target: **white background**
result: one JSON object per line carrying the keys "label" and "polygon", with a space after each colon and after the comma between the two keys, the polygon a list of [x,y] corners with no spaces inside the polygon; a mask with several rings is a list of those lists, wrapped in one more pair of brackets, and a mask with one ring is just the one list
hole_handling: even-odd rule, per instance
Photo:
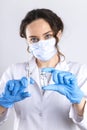
{"label": "white background", "polygon": [[[6,69],[9,66],[13,63],[26,61],[28,59],[26,51],[26,47],[25,40],[19,37],[19,29],[20,23],[22,19],[29,10],[37,8],[47,8],[51,9],[59,15],[62,19],[64,23],[65,27],[65,29],[62,38],[60,42],[60,47],[62,52],[63,52],[67,59],[68,60],[74,61],[87,64],[87,57],[86,59],[87,51],[87,26],[87,0],[0,0],[0,77],[2,74]],[[0,130],[12,130],[13,122],[13,115],[11,112],[9,119],[6,123],[1,126],[0,125]]]}

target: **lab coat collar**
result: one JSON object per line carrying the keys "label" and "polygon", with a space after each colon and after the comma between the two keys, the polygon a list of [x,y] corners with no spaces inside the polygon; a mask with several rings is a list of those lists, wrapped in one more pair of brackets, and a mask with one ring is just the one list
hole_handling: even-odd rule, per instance
{"label": "lab coat collar", "polygon": [[[68,71],[69,69],[68,65],[67,65],[66,61],[63,57],[62,55],[60,58],[60,62],[56,65],[55,69],[63,71]],[[32,58],[29,62],[30,66],[30,73],[33,73],[33,69],[35,73],[35,68],[37,68],[36,71],[38,68],[38,67],[36,63],[36,59],[33,57]]]}

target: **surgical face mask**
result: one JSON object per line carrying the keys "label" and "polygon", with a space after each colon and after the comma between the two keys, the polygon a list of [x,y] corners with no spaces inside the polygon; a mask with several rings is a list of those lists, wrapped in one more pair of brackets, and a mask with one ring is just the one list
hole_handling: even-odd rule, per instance
{"label": "surgical face mask", "polygon": [[29,44],[29,51],[38,59],[42,61],[47,61],[51,59],[57,52],[57,50],[55,46],[56,41],[55,38],[50,38],[52,39],[45,40],[41,40],[38,42],[31,44]]}

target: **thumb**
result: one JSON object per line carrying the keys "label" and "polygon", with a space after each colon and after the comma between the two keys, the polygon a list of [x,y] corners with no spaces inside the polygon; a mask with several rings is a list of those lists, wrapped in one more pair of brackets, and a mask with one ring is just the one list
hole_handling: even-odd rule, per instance
{"label": "thumb", "polygon": [[51,85],[50,85],[42,87],[43,90],[49,90],[58,92],[63,95],[65,95],[65,93],[66,93],[64,88],[63,85],[59,85],[53,84]]}
{"label": "thumb", "polygon": [[21,80],[22,85],[26,87],[28,86],[28,79],[26,77],[22,77]]}
{"label": "thumb", "polygon": [[34,79],[33,79],[30,77],[31,78],[23,77],[22,76],[21,81],[22,85],[26,87],[29,85],[27,84],[34,84],[35,83]]}
{"label": "thumb", "polygon": [[28,77],[28,83],[30,84],[34,84],[35,82],[35,80],[30,77],[29,79]]}
{"label": "thumb", "polygon": [[57,87],[55,84],[53,84],[46,86],[42,87],[43,90],[48,90],[57,91],[58,88]]}

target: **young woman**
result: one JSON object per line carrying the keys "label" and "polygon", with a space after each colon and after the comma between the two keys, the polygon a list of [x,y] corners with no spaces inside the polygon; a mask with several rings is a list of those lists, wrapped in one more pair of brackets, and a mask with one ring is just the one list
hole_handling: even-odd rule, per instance
{"label": "young woman", "polygon": [[[20,36],[26,39],[28,47],[28,52],[32,55],[31,59],[29,56],[29,62],[19,63],[8,68],[7,70],[3,75],[0,82],[1,93],[0,100],[0,123],[7,119],[8,112],[12,106],[15,111],[15,115],[14,130],[52,130],[76,130],[80,129],[83,130],[87,130],[87,105],[86,101],[87,93],[87,69],[86,65],[81,65],[77,63],[73,62],[66,62],[64,55],[60,51],[58,47],[59,42],[63,32],[64,26],[62,21],[60,17],[58,16],[52,11],[48,9],[37,9],[29,11],[22,21],[20,27]],[[27,79],[27,72],[29,71],[28,76],[29,76]]]}

